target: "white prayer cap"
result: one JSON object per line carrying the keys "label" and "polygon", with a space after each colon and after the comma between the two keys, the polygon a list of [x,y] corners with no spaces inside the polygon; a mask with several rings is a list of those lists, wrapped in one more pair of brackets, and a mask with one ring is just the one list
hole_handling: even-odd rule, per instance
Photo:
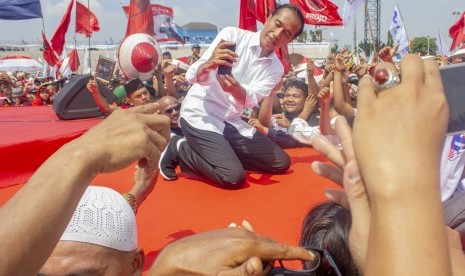
{"label": "white prayer cap", "polygon": [[134,251],[137,247],[137,232],[135,215],[133,211],[121,194],[107,187],[89,186],[80,201],[65,231],[60,240],[67,241],[75,241],[88,243],[107,247],[121,251]]}

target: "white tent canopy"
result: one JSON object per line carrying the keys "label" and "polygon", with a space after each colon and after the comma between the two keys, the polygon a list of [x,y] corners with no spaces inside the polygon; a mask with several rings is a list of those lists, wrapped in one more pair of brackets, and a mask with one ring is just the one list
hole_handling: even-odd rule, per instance
{"label": "white tent canopy", "polygon": [[7,56],[1,59],[0,60],[0,70],[10,72],[19,71],[32,72],[36,72],[42,69],[43,66],[39,62],[32,58],[27,56],[15,55],[13,56]]}

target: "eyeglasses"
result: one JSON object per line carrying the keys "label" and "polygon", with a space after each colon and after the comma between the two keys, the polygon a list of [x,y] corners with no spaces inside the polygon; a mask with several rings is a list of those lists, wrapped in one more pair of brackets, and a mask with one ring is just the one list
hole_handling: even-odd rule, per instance
{"label": "eyeglasses", "polygon": [[165,109],[165,111],[163,112],[170,114],[174,111],[174,110],[179,111],[181,107],[181,105],[182,104],[178,103],[177,104],[169,108]]}
{"label": "eyeglasses", "polygon": [[313,274],[313,272],[317,270],[320,265],[324,265],[327,269],[333,273],[338,276],[342,276],[342,275],[336,264],[328,251],[326,250],[309,247],[304,248],[313,253],[315,257],[315,259],[311,261],[281,260],[278,261],[280,266],[281,266],[283,275],[304,275]]}

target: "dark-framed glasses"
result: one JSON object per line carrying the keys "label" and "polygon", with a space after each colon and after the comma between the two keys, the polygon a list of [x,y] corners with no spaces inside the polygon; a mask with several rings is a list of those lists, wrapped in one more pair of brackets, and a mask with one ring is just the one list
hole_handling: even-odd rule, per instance
{"label": "dark-framed glasses", "polygon": [[278,262],[281,267],[279,273],[273,275],[314,275],[314,273],[320,266],[324,266],[327,270],[329,275],[333,275],[342,276],[340,271],[330,254],[327,250],[310,247],[303,247],[308,251],[312,252],[315,257],[315,259],[311,261],[289,260],[278,260]]}
{"label": "dark-framed glasses", "polygon": [[165,111],[163,112],[170,114],[174,111],[174,110],[179,111],[181,107],[181,104],[179,103],[175,104],[177,105],[172,106],[169,108],[165,109]]}

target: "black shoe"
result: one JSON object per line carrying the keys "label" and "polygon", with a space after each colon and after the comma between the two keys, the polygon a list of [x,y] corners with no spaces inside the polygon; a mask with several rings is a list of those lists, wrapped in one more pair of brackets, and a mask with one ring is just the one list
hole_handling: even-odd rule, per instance
{"label": "black shoe", "polygon": [[177,179],[177,176],[175,170],[178,164],[179,164],[178,159],[178,141],[181,139],[185,139],[183,136],[174,135],[165,149],[161,154],[159,162],[159,169],[160,173],[164,179],[169,180],[173,180]]}

